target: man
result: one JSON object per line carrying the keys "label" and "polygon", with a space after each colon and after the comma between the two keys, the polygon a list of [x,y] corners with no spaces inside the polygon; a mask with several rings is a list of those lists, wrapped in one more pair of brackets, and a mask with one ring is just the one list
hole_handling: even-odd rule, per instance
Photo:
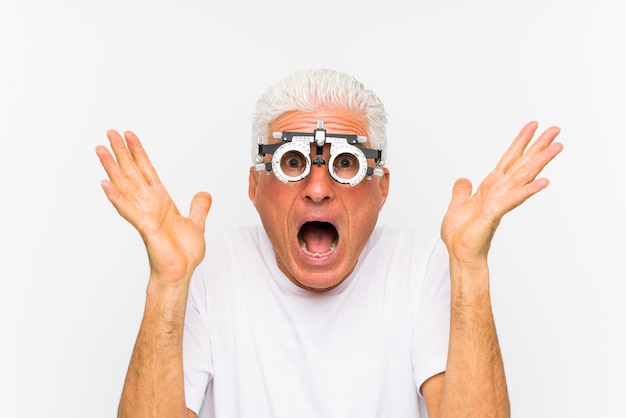
{"label": "man", "polygon": [[212,201],[208,193],[199,193],[193,198],[188,218],[180,215],[134,133],[107,132],[114,156],[102,145],[96,151],[109,178],[101,184],[112,205],[140,232],[148,252],[150,271],[144,315],[128,370],[118,416],[287,417],[389,417],[427,416],[434,417],[507,417],[510,413],[504,370],[491,309],[487,257],[491,239],[502,216],[548,185],[548,180],[535,177],[563,148],[555,141],[559,128],[548,128],[529,146],[538,123],[527,123],[497,165],[473,194],[470,181],[459,178],[453,188],[451,202],[441,227],[441,238],[426,239],[415,232],[375,226],[388,193],[390,176],[384,164],[386,116],[381,101],[354,78],[328,69],[299,72],[272,87],[258,102],[253,129],[253,162],[249,177],[249,195],[258,212],[263,226],[204,233],[204,223]]}

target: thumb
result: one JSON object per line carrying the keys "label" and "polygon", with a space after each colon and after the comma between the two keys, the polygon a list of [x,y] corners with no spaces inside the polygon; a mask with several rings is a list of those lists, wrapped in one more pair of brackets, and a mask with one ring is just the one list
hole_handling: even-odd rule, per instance
{"label": "thumb", "polygon": [[204,232],[206,218],[212,203],[212,197],[209,193],[205,192],[198,192],[193,198],[190,205],[189,218],[192,222],[198,226]]}
{"label": "thumb", "polygon": [[455,183],[452,190],[452,197],[451,204],[455,204],[455,203],[464,201],[471,197],[472,189],[472,183],[468,179],[464,178],[458,178]]}

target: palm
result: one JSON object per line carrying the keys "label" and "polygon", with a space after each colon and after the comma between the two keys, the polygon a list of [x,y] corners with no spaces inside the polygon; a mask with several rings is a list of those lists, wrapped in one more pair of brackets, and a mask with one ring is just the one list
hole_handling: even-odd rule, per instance
{"label": "palm", "polygon": [[181,215],[164,187],[160,184],[152,187],[149,193],[137,200],[138,206],[141,210],[139,220],[135,226],[140,233],[146,245],[152,270],[166,277],[182,277],[185,273],[193,270],[204,256],[205,244],[203,233],[203,229],[187,218]]}

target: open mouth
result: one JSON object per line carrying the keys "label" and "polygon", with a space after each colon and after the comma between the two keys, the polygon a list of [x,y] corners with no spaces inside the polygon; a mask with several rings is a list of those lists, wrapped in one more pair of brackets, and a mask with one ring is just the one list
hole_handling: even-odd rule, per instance
{"label": "open mouth", "polygon": [[303,252],[310,256],[320,258],[330,255],[336,248],[339,236],[337,230],[331,223],[315,221],[305,223],[300,229],[298,236],[300,246]]}

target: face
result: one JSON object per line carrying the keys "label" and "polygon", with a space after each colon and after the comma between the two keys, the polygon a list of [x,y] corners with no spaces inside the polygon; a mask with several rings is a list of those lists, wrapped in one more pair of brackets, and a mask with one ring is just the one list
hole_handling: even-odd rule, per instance
{"label": "face", "polygon": [[[300,287],[314,291],[322,291],[332,289],[342,282],[352,272],[365,245],[373,230],[388,193],[389,173],[385,167],[383,176],[372,176],[370,180],[365,179],[355,186],[339,183],[332,179],[326,166],[312,165],[309,175],[300,181],[283,183],[272,174],[251,167],[249,181],[249,196],[256,208],[274,249],[278,267],[291,281]],[[334,109],[320,109],[312,112],[294,111],[285,113],[275,120],[271,132],[286,131],[312,133],[316,128],[318,119],[324,120],[324,127],[328,133],[367,135],[367,124],[364,117],[347,111]],[[328,163],[330,145],[325,145],[324,158]],[[314,145],[311,151],[314,159]]]}

